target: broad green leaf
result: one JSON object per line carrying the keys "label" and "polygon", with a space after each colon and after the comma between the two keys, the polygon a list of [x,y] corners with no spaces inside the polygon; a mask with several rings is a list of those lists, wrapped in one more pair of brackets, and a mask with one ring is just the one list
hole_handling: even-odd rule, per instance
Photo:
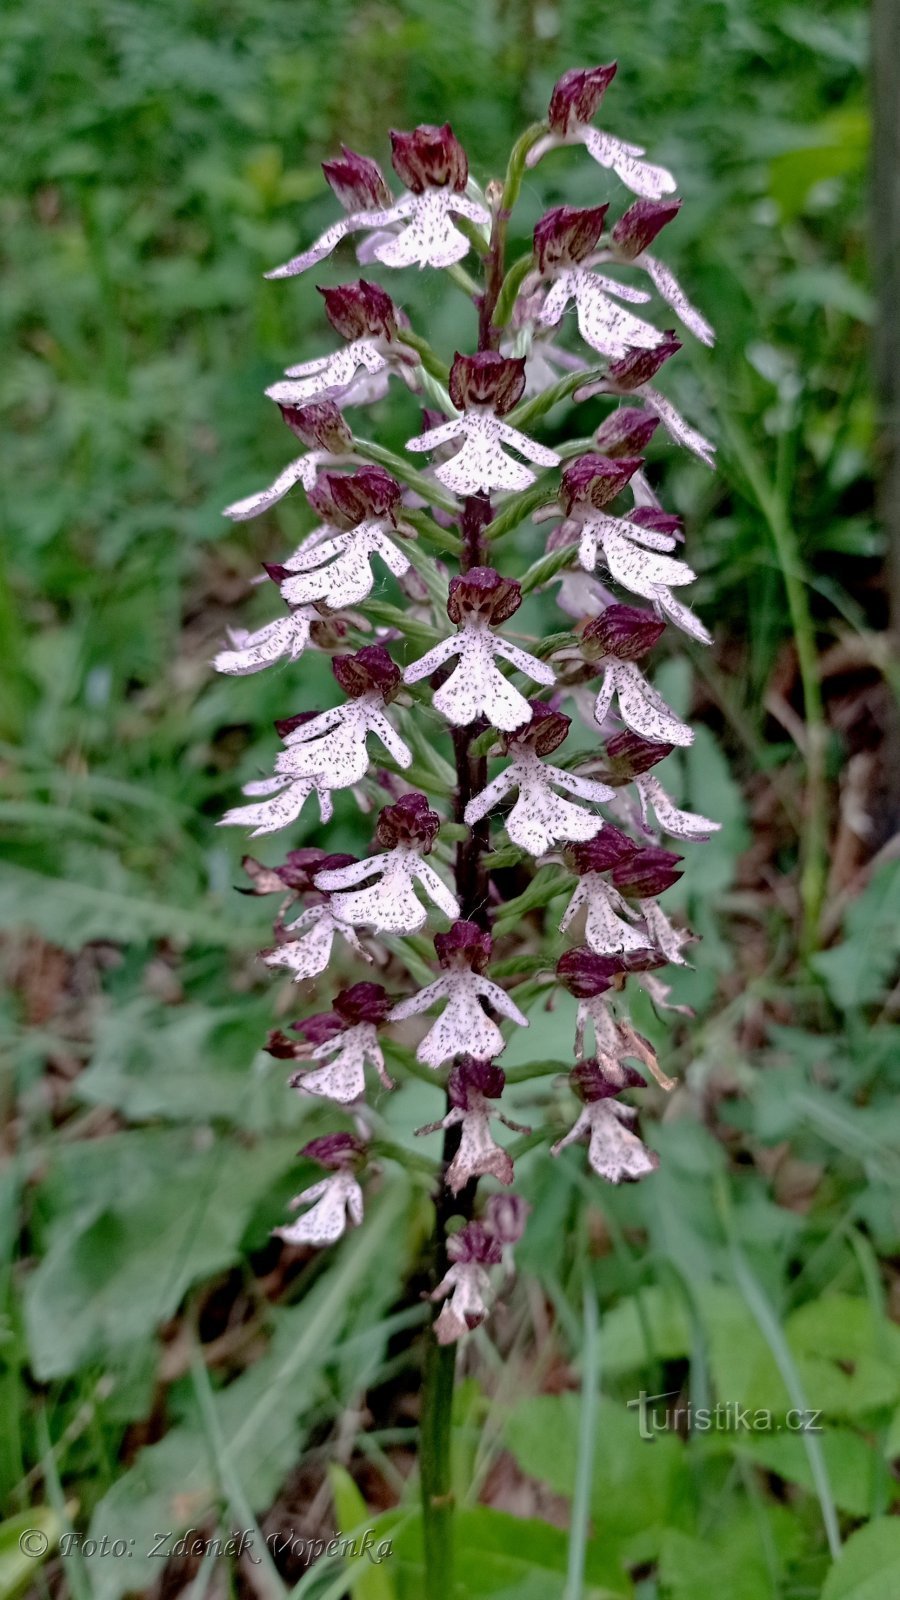
{"label": "broad green leaf", "polygon": [[[456,1595],[463,1600],[565,1600],[568,1545],[567,1534],[539,1520],[515,1517],[492,1508],[482,1507],[459,1512],[455,1518],[456,1556]],[[596,1539],[588,1548],[584,1584],[578,1600],[631,1600],[633,1589],[629,1578],[618,1566],[609,1548]],[[422,1600],[423,1588],[421,1522],[418,1517],[396,1533],[391,1568],[397,1561],[398,1600]]]}
{"label": "broad green leaf", "polygon": [[[32,1365],[40,1380],[62,1376],[146,1336],[176,1309],[189,1285],[233,1265],[252,1212],[281,1176],[296,1163],[296,1139],[268,1137],[249,1150],[224,1140],[210,1149],[196,1151],[180,1136],[172,1136],[168,1146],[155,1146],[162,1160],[154,1167],[123,1171],[119,1190],[88,1196],[80,1227],[74,1216],[55,1232],[51,1245],[25,1284],[25,1311]],[[112,1147],[127,1134],[95,1143]]]}
{"label": "broad green leaf", "polygon": [[837,1562],[827,1576],[821,1595],[821,1600],[891,1600],[900,1594],[900,1518],[882,1517],[859,1529],[850,1536]]}
{"label": "broad green leaf", "polygon": [[[681,1524],[687,1514],[690,1495],[682,1442],[672,1434],[661,1434],[651,1442],[640,1437],[638,1412],[603,1398],[600,1403],[591,1493],[593,1542],[632,1564],[655,1559],[663,1527]],[[576,1477],[580,1404],[577,1394],[532,1397],[515,1408],[504,1426],[504,1439],[523,1471],[571,1499]],[[553,1440],[553,1451],[547,1449],[548,1438]]]}
{"label": "broad green leaf", "polygon": [[[365,1227],[351,1234],[300,1304],[276,1315],[271,1345],[265,1355],[214,1397],[218,1432],[223,1443],[225,1470],[236,1473],[252,1511],[257,1514],[269,1504],[298,1455],[305,1420],[326,1395],[323,1373],[334,1367],[340,1399],[347,1401],[356,1390],[361,1362],[344,1360],[343,1341],[365,1330],[383,1345],[385,1336],[378,1332],[386,1307],[399,1293],[400,1256],[392,1257],[389,1244],[400,1234],[409,1194],[404,1183],[395,1183],[368,1212]],[[132,1467],[119,1476],[93,1512],[90,1537],[118,1537],[123,1527],[135,1538],[135,1557],[128,1562],[90,1561],[95,1600],[117,1600],[124,1592],[149,1586],[159,1571],[160,1561],[148,1557],[156,1530],[171,1529],[175,1534],[204,1518],[217,1500],[223,1465],[212,1462],[198,1415],[189,1409],[186,1418],[158,1443],[143,1450]],[[386,1270],[385,1251],[394,1269]]]}

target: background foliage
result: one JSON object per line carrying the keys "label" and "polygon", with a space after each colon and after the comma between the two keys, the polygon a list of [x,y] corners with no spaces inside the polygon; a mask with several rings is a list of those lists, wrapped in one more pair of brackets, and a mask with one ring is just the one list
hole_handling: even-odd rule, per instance
{"label": "background foliage", "polygon": [[[450,119],[486,180],[566,66],[620,58],[611,125],[677,171],[686,204],[672,237],[673,264],[721,335],[714,354],[683,353],[677,399],[720,444],[720,475],[668,462],[665,501],[686,514],[700,609],[718,636],[712,658],[664,665],[667,695],[706,723],[682,770],[684,794],[725,825],[689,864],[683,906],[703,940],[677,994],[699,1017],[672,1029],[642,1017],[685,1086],[644,1118],[662,1170],[640,1190],[601,1192],[576,1159],[550,1164],[539,1150],[521,1162],[521,1185],[535,1207],[506,1309],[467,1354],[456,1437],[465,1596],[867,1600],[900,1592],[897,1461],[900,1456],[900,1130],[896,1005],[898,867],[891,859],[882,551],[873,513],[864,197],[869,129],[866,18],[860,6],[761,0],[648,0],[648,4],[311,0],[31,1],[9,7],[0,26],[0,77],[13,143],[2,205],[5,495],[0,615],[8,646],[0,689],[2,880],[8,1162],[3,1173],[2,1491],[12,1517],[0,1530],[0,1588],[113,1600],[126,1591],[257,1594],[402,1600],[419,1592],[414,1480],[424,1192],[391,1173],[364,1228],[331,1257],[286,1265],[267,1235],[301,1181],[293,1151],[317,1126],[258,1047],[268,1025],[295,1005],[252,961],[266,927],[256,904],[233,894],[241,844],[211,826],[267,750],[292,683],[283,675],[215,682],[207,663],[226,622],[255,614],[249,579],[306,526],[295,499],[249,530],[224,524],[219,510],[289,456],[261,389],[285,363],[315,351],[322,323],[313,283],[265,284],[260,276],[332,215],[317,164],[340,140],[385,157],[387,126]],[[381,1520],[395,1546],[383,1567],[280,1556],[261,1565],[147,1559],[153,1531],[259,1526],[317,1535]],[[705,1403],[822,1410],[822,1434],[673,1430],[646,1444],[627,1405],[641,1389]],[[523,239],[544,202],[595,200],[596,167],[561,155],[524,192]],[[470,333],[459,300],[411,280],[402,291],[446,354]],[[136,1540],[127,1560],[53,1556],[69,1528]],[[433,1090],[411,1082],[390,1112],[399,1136],[436,1114]],[[558,1055],[561,1013],[534,1016],[526,1047],[533,1056]],[[47,1528],[51,1556],[43,1569],[18,1554],[21,1527]],[[368,826],[346,812],[333,848],[361,848]],[[318,704],[326,679],[296,685],[304,707]]]}

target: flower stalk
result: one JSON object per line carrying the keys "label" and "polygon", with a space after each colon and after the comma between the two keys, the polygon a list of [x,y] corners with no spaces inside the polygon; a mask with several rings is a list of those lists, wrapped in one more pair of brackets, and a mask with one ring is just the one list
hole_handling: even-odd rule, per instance
{"label": "flower stalk", "polygon": [[[268,392],[306,450],[271,485],[228,508],[236,522],[264,513],[288,492],[305,491],[318,522],[290,555],[265,570],[286,609],[254,633],[236,632],[215,663],[222,672],[250,674],[282,660],[300,664],[309,650],[329,655],[339,700],[321,711],[303,706],[278,722],[273,775],[252,779],[224,821],[263,835],[332,818],[334,793],[346,789],[375,820],[371,848],[362,859],[303,844],[273,868],[246,857],[251,893],[279,896],[274,943],[262,960],[299,984],[303,1015],[268,1038],[269,1054],[294,1065],[288,1084],[307,1108],[330,1104],[338,1125],[300,1152],[315,1167],[279,1237],[300,1252],[331,1244],[363,1220],[366,1193],[393,1160],[427,1180],[433,1165],[385,1136],[378,1106],[412,1074],[443,1091],[443,1115],[417,1132],[444,1134],[434,1196],[431,1300],[436,1308],[423,1355],[421,1478],[426,1600],[451,1600],[453,1585],[452,1413],[457,1345],[487,1319],[500,1288],[509,1282],[529,1206],[512,1187],[517,1159],[542,1147],[553,1157],[584,1143],[591,1170],[610,1183],[645,1179],[659,1162],[638,1132],[634,1091],[673,1087],[628,1017],[628,993],[640,984],[660,1010],[675,1010],[657,968],[685,964],[690,933],[672,924],[658,900],[680,875],[680,857],[662,841],[706,837],[718,824],[675,805],[654,770],[694,734],[653,687],[647,661],[663,634],[710,638],[680,594],[695,574],[681,556],[682,522],[662,509],[645,451],[659,431],[710,465],[713,449],[654,385],[681,341],[647,316],[655,294],[696,338],[713,335],[668,268],[646,249],[678,214],[672,175],[594,125],[616,65],[567,72],[554,89],[546,121],[527,129],[513,149],[503,183],[472,184],[466,153],[447,124],[390,134],[398,197],[375,161],[346,149],[323,169],[344,216],[271,277],[305,273],[352,236],[364,271],[431,267],[472,296],[478,315],[477,350],[444,360],[382,286],[366,277],[321,292],[338,348],[290,369]],[[530,254],[507,266],[507,233],[524,174],[554,148],[579,145],[636,196],[613,222],[609,197],[590,208],[556,207],[538,221]],[[569,1058],[503,1071],[506,1038],[559,988],[578,1001]],[[355,414],[400,384],[421,400],[422,426],[401,455],[356,432]],[[562,613],[543,638],[528,638],[507,625],[530,594]],[[576,439],[548,444],[533,436],[556,406],[580,407]],[[532,1130],[509,1116],[509,1090],[529,1082],[544,1123]],[[546,529],[543,553],[526,568],[514,535],[530,522]],[[592,749],[561,749],[577,720],[592,730]],[[326,975],[335,974],[328,1010],[309,1011]],[[566,951],[546,927],[553,906]],[[508,572],[493,567],[501,541]]]}

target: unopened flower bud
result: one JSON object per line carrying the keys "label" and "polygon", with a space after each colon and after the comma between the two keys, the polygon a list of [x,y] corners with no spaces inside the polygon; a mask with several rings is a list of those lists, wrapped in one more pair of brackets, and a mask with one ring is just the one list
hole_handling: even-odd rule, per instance
{"label": "unopened flower bud", "polygon": [[409,132],[391,130],[392,164],[400,179],[413,194],[421,194],[428,188],[449,188],[460,194],[465,190],[468,179],[468,164],[465,152],[448,123],[442,126],[421,125]]}
{"label": "unopened flower bud", "polygon": [[673,752],[674,744],[648,741],[630,729],[624,729],[609,740],[606,747],[607,763],[603,771],[603,780],[615,786],[620,786],[649,770]]}
{"label": "unopened flower bud", "polygon": [[455,354],[449,376],[449,392],[453,403],[460,412],[479,407],[489,407],[500,417],[514,408],[524,391],[526,379],[524,357],[516,358],[505,357],[492,350],[471,355]]}
{"label": "unopened flower bud", "polygon": [[376,826],[376,841],[388,850],[400,845],[412,846],[423,853],[429,853],[440,828],[440,816],[430,809],[427,799],[423,794],[415,792],[404,795],[395,804],[382,808]]}
{"label": "unopened flower bud", "polygon": [[361,279],[354,283],[331,287],[318,287],[318,291],[324,298],[326,315],[333,328],[343,338],[349,341],[375,336],[380,336],[390,341],[397,331],[396,309],[390,296],[378,286]]}
{"label": "unopened flower bud", "polygon": [[473,567],[464,575],[453,577],[450,582],[447,609],[450,619],[458,624],[477,619],[486,621],[494,627],[509,619],[518,609],[521,603],[521,587],[517,580],[502,577],[495,569],[488,567]]}
{"label": "unopened flower bud", "polygon": [[297,406],[281,404],[279,408],[283,419],[292,432],[309,448],[324,450],[336,455],[352,447],[353,436],[345,420],[333,400],[324,399]]}
{"label": "unopened flower bud", "polygon": [[576,264],[587,258],[596,247],[602,233],[608,205],[605,203],[597,207],[584,209],[567,206],[556,207],[541,218],[534,230],[534,252],[539,271],[545,275],[557,268]]}
{"label": "unopened flower bud", "polygon": [[383,646],[365,646],[353,654],[335,656],[332,660],[332,670],[339,685],[348,696],[355,699],[376,689],[388,703],[393,699],[401,684],[401,672]]}
{"label": "unopened flower bud", "polygon": [[317,1162],[330,1170],[336,1171],[353,1167],[359,1165],[365,1156],[366,1148],[363,1142],[355,1136],[346,1132],[338,1132],[319,1137],[310,1141],[300,1150],[299,1154]]}
{"label": "unopened flower bud", "polygon": [[381,985],[363,981],[355,984],[337,994],[333,1003],[334,1010],[349,1027],[364,1022],[378,1025],[386,1020],[394,1001]]}
{"label": "unopened flower bud", "polygon": [[663,365],[682,348],[682,343],[673,332],[668,332],[662,342],[651,349],[635,348],[619,359],[610,363],[607,375],[609,381],[617,391],[632,391],[652,381]]}
{"label": "unopened flower bud", "polygon": [[613,656],[620,660],[636,660],[649,653],[665,629],[665,623],[652,613],[640,608],[614,602],[585,627],[582,636],[582,653],[587,660],[598,660],[605,656]]}
{"label": "unopened flower bud", "polygon": [[659,847],[651,846],[639,850],[627,861],[614,868],[612,874],[612,882],[620,892],[640,899],[653,898],[661,894],[675,883],[682,875],[676,866],[683,858],[679,855]]}
{"label": "unopened flower bud", "polygon": [[470,1056],[463,1056],[453,1067],[449,1077],[447,1089],[449,1099],[452,1106],[466,1111],[474,1108],[477,1096],[493,1099],[501,1097],[505,1083],[505,1073],[492,1061],[476,1059]]}
{"label": "unopened flower bud", "polygon": [[447,1244],[447,1253],[452,1261],[460,1263],[477,1263],[481,1265],[496,1265],[500,1263],[502,1254],[499,1240],[480,1222],[470,1221],[457,1233],[449,1238]]}
{"label": "unopened flower bud", "polygon": [[599,832],[590,840],[567,845],[564,855],[567,864],[580,875],[606,871],[631,858],[639,848],[631,838],[612,824],[605,823]]}
{"label": "unopened flower bud", "polygon": [[503,1246],[515,1245],[523,1236],[528,1214],[532,1208],[522,1195],[506,1193],[496,1193],[489,1196],[484,1212],[484,1226]]}
{"label": "unopened flower bud", "polygon": [[344,210],[351,212],[382,209],[393,204],[393,198],[379,166],[373,159],[359,154],[342,145],[342,156],[322,163],[325,178]]}
{"label": "unopened flower bud", "polygon": [[678,213],[683,202],[679,199],[667,201],[642,198],[635,201],[616,223],[612,231],[613,243],[619,255],[632,259],[648,248],[659,233]]}
{"label": "unopened flower bud", "polygon": [[481,973],[486,969],[491,956],[493,943],[490,934],[480,928],[473,922],[461,919],[454,922],[448,932],[436,934],[434,944],[441,967],[446,970],[461,968]]}
{"label": "unopened flower bud", "polygon": [[352,474],[327,472],[319,474],[309,496],[310,502],[325,522],[348,531],[366,520],[386,517],[394,522],[396,507],[401,499],[401,488],[395,479],[383,468],[374,465],[361,467]]}
{"label": "unopened flower bud", "polygon": [[588,1059],[578,1063],[569,1074],[570,1085],[579,1099],[586,1104],[617,1096],[624,1087],[646,1087],[645,1080],[637,1069],[625,1063],[611,1062],[602,1064],[596,1059]]}
{"label": "unopened flower bud", "polygon": [[530,749],[541,758],[551,753],[563,743],[571,726],[571,718],[539,700],[528,701],[531,711],[531,720],[523,726],[512,733],[504,735],[501,740],[501,747],[509,753],[514,747]]}
{"label": "unopened flower bud", "polygon": [[617,62],[591,69],[570,69],[557,82],[552,92],[548,114],[549,127],[555,133],[565,135],[577,127],[590,122],[617,70]]}
{"label": "unopened flower bud", "polygon": [[608,458],[637,457],[641,455],[659,425],[659,419],[649,411],[633,407],[622,407],[609,415],[594,433],[594,440],[600,453]]}
{"label": "unopened flower bud", "polygon": [[622,956],[598,955],[585,946],[566,951],[559,959],[556,969],[557,979],[572,995],[579,999],[590,998],[606,992],[613,987],[617,978],[628,969]]}
{"label": "unopened flower bud", "polygon": [[630,457],[613,459],[599,454],[588,454],[577,458],[566,467],[561,476],[561,502],[567,515],[571,514],[573,507],[579,504],[588,504],[595,509],[603,509],[613,501],[643,464],[643,459]]}

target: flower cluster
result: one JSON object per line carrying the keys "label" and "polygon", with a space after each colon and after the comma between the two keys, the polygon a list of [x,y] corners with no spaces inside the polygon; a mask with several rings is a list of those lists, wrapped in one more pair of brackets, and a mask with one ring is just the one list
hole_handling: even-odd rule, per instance
{"label": "flower cluster", "polygon": [[[336,349],[292,367],[267,391],[305,450],[267,487],[228,507],[238,522],[266,513],[292,489],[307,496],[311,528],[294,551],[264,569],[284,609],[252,632],[237,629],[214,663],[222,673],[247,674],[318,651],[329,655],[339,699],[280,719],[271,771],[244,784],[247,800],[222,819],[260,835],[317,823],[331,820],[334,793],[347,789],[374,822],[371,851],[360,859],[305,844],[272,868],[246,857],[250,893],[280,895],[274,943],[262,959],[300,984],[303,1016],[268,1038],[269,1054],[294,1064],[289,1084],[307,1105],[330,1103],[351,1125],[308,1142],[301,1154],[326,1172],[296,1198],[297,1220],[277,1232],[292,1247],[321,1247],[362,1221],[366,1187],[378,1178],[380,1102],[408,1068],[431,1075],[446,1096],[444,1114],[418,1133],[443,1136],[437,1178],[465,1225],[438,1241],[435,1337],[450,1343],[483,1321],[525,1223],[526,1203],[511,1191],[518,1149],[543,1141],[554,1155],[585,1142],[589,1167],[609,1183],[641,1179],[658,1163],[638,1133],[632,1091],[673,1085],[628,1017],[628,990],[640,984],[659,1008],[670,1002],[657,968],[684,963],[690,932],[672,923],[660,900],[681,875],[673,840],[706,838],[718,824],[675,804],[656,771],[694,732],[648,676],[647,657],[683,634],[705,644],[710,636],[682,596],[696,575],[682,556],[683,523],[661,507],[646,451],[665,437],[711,466],[714,449],[655,385],[682,345],[670,322],[709,345],[714,334],[655,250],[681,207],[671,174],[595,124],[616,65],[567,72],[553,90],[547,118],[518,141],[505,181],[481,190],[449,125],[390,134],[398,196],[374,160],[345,148],[323,171],[344,214],[309,248],[268,276],[286,278],[313,268],[353,235],[362,268],[453,268],[454,283],[473,284],[457,267],[470,253],[484,265],[477,350],[442,362],[391,295],[369,276],[321,290]],[[503,1049],[558,986],[577,999],[577,1018],[542,1129],[527,1129],[507,1114]],[[539,219],[529,252],[509,268],[504,255],[511,210],[524,174],[555,149],[578,145],[632,194],[581,209],[558,205]],[[421,400],[423,426],[399,456],[359,432],[358,411],[386,394],[394,377]],[[558,401],[581,407],[576,447],[532,435]],[[561,617],[546,639],[522,638],[518,613],[537,592]],[[506,903],[491,860],[516,868],[516,899]],[[334,972],[329,1010],[310,1011],[317,980]],[[425,928],[434,946],[433,979],[422,969]],[[580,1103],[567,1132],[559,1094]],[[568,947],[540,921],[557,901],[556,924]],[[351,978],[360,960],[385,983]],[[544,547],[530,567],[521,556],[541,536]]]}

